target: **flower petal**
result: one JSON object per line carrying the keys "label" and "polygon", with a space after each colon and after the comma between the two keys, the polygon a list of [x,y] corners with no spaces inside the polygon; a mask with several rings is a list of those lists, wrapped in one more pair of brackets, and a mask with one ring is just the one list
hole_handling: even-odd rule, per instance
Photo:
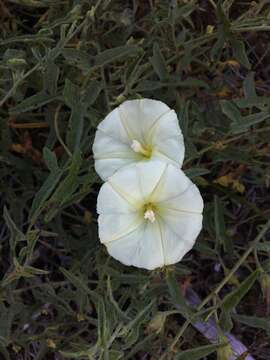
{"label": "flower petal", "polygon": [[128,199],[132,199],[133,202],[137,202],[139,206],[145,202],[156,186],[166,168],[166,164],[159,161],[142,161],[144,162],[137,163],[132,166],[127,167],[118,171],[108,180],[113,188],[117,189],[122,194],[124,198]]}
{"label": "flower petal", "polygon": [[179,126],[178,119],[175,111],[172,110],[164,115],[159,120],[151,130],[150,134],[149,134],[153,148],[153,157],[158,158],[162,160],[166,160],[181,167],[184,159],[185,150],[183,136]]}
{"label": "flower petal", "polygon": [[104,181],[110,177],[112,173],[115,173],[119,168],[121,169],[133,163],[133,161],[129,159],[121,158],[109,158],[105,159],[95,160],[95,169],[98,174],[102,174],[102,178]]}
{"label": "flower petal", "polygon": [[98,127],[98,131],[100,131],[110,137],[115,139],[116,140],[125,144],[129,145],[131,139],[129,139],[128,134],[126,130],[121,121],[119,110],[120,109],[116,108],[111,112],[109,113],[101,123],[99,123]]}
{"label": "flower petal", "polygon": [[103,132],[99,130],[98,129],[95,136],[95,140],[93,146],[93,150],[95,159],[102,157],[108,156],[112,153],[116,153],[120,152],[125,153],[129,152],[129,156],[134,155],[130,150],[130,148],[129,144],[124,143],[118,139],[110,136]]}
{"label": "flower petal", "polygon": [[147,136],[150,130],[159,119],[165,114],[170,111],[170,108],[165,104],[160,101],[149,99],[141,99],[137,100],[126,101],[120,105],[119,110],[121,115],[122,121],[126,126],[131,137],[141,142],[142,144],[147,145]]}
{"label": "flower petal", "polygon": [[203,209],[203,200],[199,191],[195,184],[194,184],[190,181],[190,185],[179,195],[160,202],[159,201],[159,206],[160,206],[164,209],[171,209],[177,211],[181,213],[185,213],[198,214],[202,213]]}
{"label": "flower petal", "polygon": [[176,136],[178,137],[174,137],[166,139],[160,142],[158,145],[153,147],[153,151],[152,160],[156,159],[162,161],[173,164],[173,165],[178,167],[182,166],[183,161],[184,157],[184,147],[181,136]]}
{"label": "flower petal", "polygon": [[[99,124],[93,146],[93,150],[95,161],[95,167],[97,172],[103,180],[106,180],[121,168],[141,161],[157,159],[166,163],[171,163],[176,166],[181,166],[184,158],[184,144],[176,113],[165,104],[160,101],[149,99],[134,100],[126,101],[107,115],[105,119]],[[142,150],[137,152],[135,151],[133,145],[135,142]]]}
{"label": "flower petal", "polygon": [[192,183],[186,176],[183,171],[168,163],[163,176],[161,180],[151,196],[152,200],[153,201],[158,203],[168,199],[174,198],[184,192],[188,187],[192,185]]}
{"label": "flower petal", "polygon": [[157,223],[152,224],[147,221],[145,221],[139,228],[118,240],[106,244],[107,249],[110,255],[121,262],[126,265],[132,265],[140,268],[144,268],[150,270],[160,267],[164,265],[164,258],[162,246],[160,239],[160,233],[159,228]]}
{"label": "flower petal", "polygon": [[[127,167],[116,172],[102,187],[98,197],[99,229],[99,235],[102,243],[106,245],[110,254],[126,265],[132,265],[148,269],[152,269],[177,262],[191,249],[202,227],[202,216],[203,202],[198,189],[186,176],[182,171],[171,165],[158,161],[145,161]],[[154,216],[145,218],[145,205],[149,206]]]}
{"label": "flower petal", "polygon": [[102,186],[99,192],[97,200],[97,210],[98,214],[127,214],[132,212],[136,212],[138,210],[136,206],[136,205],[131,202],[127,201],[124,197],[113,189],[111,185],[107,182],[102,185]]}
{"label": "flower petal", "polygon": [[99,235],[101,243],[108,243],[116,240],[124,236],[126,236],[140,226],[144,220],[141,215],[135,212],[124,214],[118,215],[120,214],[103,214],[99,215],[98,219],[99,231]]}
{"label": "flower petal", "polygon": [[181,260],[187,252],[191,250],[200,231],[202,227],[202,215],[199,214],[179,216],[179,214],[167,213],[166,216],[159,220],[161,234],[164,243],[165,263],[167,265],[173,264]]}

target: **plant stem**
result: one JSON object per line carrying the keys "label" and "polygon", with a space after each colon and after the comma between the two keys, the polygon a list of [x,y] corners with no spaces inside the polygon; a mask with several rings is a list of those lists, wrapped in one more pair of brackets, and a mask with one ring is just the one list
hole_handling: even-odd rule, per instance
{"label": "plant stem", "polygon": [[[266,233],[270,226],[270,219],[263,227],[262,229],[250,246],[225,277],[218,285],[199,305],[196,310],[199,311],[214,297],[216,297],[220,291],[231,278],[234,274],[247,258],[249,255],[255,248],[258,243]],[[168,353],[174,348],[178,341],[182,336],[184,332],[192,322],[194,320],[192,316],[191,318],[185,321],[180,330],[171,344],[167,350],[163,354],[160,358],[160,360],[164,360]]]}

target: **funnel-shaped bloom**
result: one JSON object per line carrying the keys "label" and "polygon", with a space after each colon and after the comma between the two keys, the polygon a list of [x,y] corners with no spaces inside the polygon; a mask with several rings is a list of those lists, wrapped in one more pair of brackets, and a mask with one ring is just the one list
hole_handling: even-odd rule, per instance
{"label": "funnel-shaped bloom", "polygon": [[117,171],[101,188],[98,197],[97,209],[99,216],[98,220],[99,226],[99,236],[101,241],[107,248],[110,255],[126,265],[132,265],[149,270],[178,262],[193,246],[202,226],[202,219],[203,201],[198,189],[186,176],[181,170],[172,165],[157,161],[150,161],[146,162],[140,162]]}
{"label": "funnel-shaped bloom", "polygon": [[93,149],[96,171],[104,181],[124,166],[147,160],[160,160],[181,167],[184,157],[184,145],[182,133],[179,126],[176,112],[160,101],[148,99],[134,100],[126,101],[107,115],[105,119],[99,124],[96,134]]}

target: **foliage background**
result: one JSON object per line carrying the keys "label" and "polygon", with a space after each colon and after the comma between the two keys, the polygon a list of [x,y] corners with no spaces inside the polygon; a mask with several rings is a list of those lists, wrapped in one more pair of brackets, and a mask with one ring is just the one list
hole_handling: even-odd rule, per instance
{"label": "foliage background", "polygon": [[[219,329],[218,344],[224,345],[223,333],[229,329],[245,344],[256,359],[269,359],[270,305],[270,244],[268,234],[270,173],[269,168],[269,111],[270,73],[269,54],[270,5],[268,1],[198,0],[184,1],[62,0],[0,0],[0,117],[1,125],[0,180],[1,192],[0,203],[3,213],[0,228],[0,358],[7,359],[218,359],[228,359],[229,346],[210,345],[191,325],[193,321],[212,315]],[[124,100],[139,97],[149,97],[162,100],[177,111],[185,138],[186,150],[185,171],[199,187],[205,200],[204,228],[193,250],[177,266],[152,272],[126,267],[110,258],[98,241],[96,219],[96,198],[101,182],[94,170],[91,148],[96,126],[109,111]],[[190,286],[206,301],[196,310],[190,308],[184,299]]]}

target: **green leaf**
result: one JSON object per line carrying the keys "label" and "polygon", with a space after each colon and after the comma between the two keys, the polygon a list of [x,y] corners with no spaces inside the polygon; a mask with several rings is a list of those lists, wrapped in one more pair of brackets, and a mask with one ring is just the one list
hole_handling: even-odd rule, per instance
{"label": "green leaf", "polygon": [[186,301],[182,293],[180,285],[177,281],[174,273],[170,272],[168,272],[166,279],[168,287],[168,289],[174,305],[186,318],[189,318],[192,314],[193,313],[186,303]]}
{"label": "green leaf", "polygon": [[[38,229],[34,229],[36,230],[31,230],[27,232],[26,236],[27,240],[27,246],[26,253],[27,259],[31,260],[34,250],[36,244],[40,236],[40,230]],[[18,260],[19,262],[23,259],[24,255],[23,253],[21,259],[19,256]],[[20,254],[21,256],[21,251]]]}
{"label": "green leaf", "polygon": [[255,84],[254,80],[255,72],[250,72],[246,77],[243,83],[243,85],[244,95],[246,99],[253,99],[257,97],[257,96],[255,88]]}
{"label": "green leaf", "polygon": [[131,45],[123,45],[125,46],[121,46],[110,49],[108,49],[100,53],[94,57],[94,66],[98,67],[106,65],[123,58],[127,59],[125,58],[136,55],[142,50],[137,46]]}
{"label": "green leaf", "polygon": [[112,289],[110,277],[108,277],[107,282],[108,296],[111,303],[114,307],[116,311],[119,316],[120,320],[121,319],[125,321],[130,319],[129,318],[120,308],[117,302],[114,298]]}
{"label": "green leaf", "polygon": [[94,347],[92,347],[85,350],[71,351],[60,351],[60,355],[61,353],[65,358],[74,360],[75,359],[93,359],[96,352],[96,348]]}
{"label": "green leaf", "polygon": [[63,95],[65,103],[72,109],[78,106],[80,102],[80,88],[76,85],[72,83],[69,79],[66,79],[65,82],[64,90],[63,91]]}
{"label": "green leaf", "polygon": [[188,100],[181,104],[180,105],[180,110],[178,113],[179,124],[183,134],[184,138],[185,139],[188,135],[189,117],[189,111],[191,102]]}
{"label": "green leaf", "polygon": [[270,333],[270,317],[264,317],[248,316],[244,315],[232,314],[233,319],[241,323],[254,328],[262,329]]}
{"label": "green leaf", "polygon": [[245,46],[245,45],[243,41],[236,39],[232,38],[234,39],[230,39],[231,45],[232,45],[233,53],[235,57],[242,65],[248,69],[252,68],[247,55],[246,53]]}
{"label": "green leaf", "polygon": [[231,24],[227,16],[224,11],[224,10],[222,6],[222,2],[218,2],[216,10],[217,14],[217,19],[218,17],[219,24],[221,24],[224,35],[227,36],[230,34]]}
{"label": "green leaf", "polygon": [[80,149],[81,141],[82,136],[84,127],[84,122],[85,108],[82,103],[83,98],[80,93],[80,88],[71,82],[70,80],[66,79],[65,84],[63,95],[66,103],[72,110],[69,120],[68,129],[66,133],[66,141],[69,149],[71,149],[73,153]]}
{"label": "green leaf", "polygon": [[143,323],[147,321],[150,310],[153,306],[155,299],[153,299],[150,303],[137,313],[136,317],[127,324],[124,328],[123,333],[125,337],[126,342],[124,347],[123,348],[124,350],[129,348],[135,344],[138,340],[139,336],[140,335],[139,330],[142,324]]}
{"label": "green leaf", "polygon": [[82,279],[75,275],[71,272],[62,267],[60,267],[60,270],[67,279],[77,288],[81,290],[85,293],[89,295],[92,299],[97,301],[97,303],[103,299],[95,292],[90,290],[87,284]]}
{"label": "green leaf", "polygon": [[225,345],[223,344],[215,344],[211,345],[208,345],[202,346],[192,349],[180,352],[178,355],[176,355],[174,359],[177,360],[198,360],[204,358],[209,355],[216,351],[221,347]]}
{"label": "green leaf", "polygon": [[28,111],[37,109],[51,102],[59,99],[60,98],[56,95],[52,95],[46,93],[42,91],[26,99],[21,102],[16,106],[10,109],[10,113],[14,114]]}
{"label": "green leaf", "polygon": [[177,80],[173,79],[169,81],[159,82],[161,81],[156,81],[144,80],[139,83],[135,90],[138,91],[151,91],[159,89],[166,87],[178,87],[183,88],[187,87],[187,88],[191,87],[204,88],[209,88],[209,87],[204,81],[197,79],[192,78],[188,78],[184,80]]}
{"label": "green leaf", "polygon": [[250,129],[250,127],[265,121],[266,120],[270,118],[270,116],[269,112],[266,112],[263,111],[256,113],[246,116],[242,118],[241,123],[236,123],[231,124],[231,129],[233,134],[238,134],[242,132],[244,132]]}
{"label": "green leaf", "polygon": [[80,153],[76,152],[73,156],[71,166],[70,164],[70,169],[69,173],[63,181],[59,185],[47,203],[50,204],[50,208],[45,217],[45,222],[51,221],[52,219],[66,202],[68,202],[70,198],[78,186],[79,185],[77,180],[78,178],[78,173],[80,169],[82,159]]}
{"label": "green leaf", "polygon": [[126,355],[125,360],[134,359],[134,356],[137,352],[142,351],[146,351],[146,350],[149,346],[149,351],[152,347],[153,342],[154,338],[158,335],[156,333],[152,333],[152,334],[143,337],[141,341],[139,341],[135,344],[132,347],[128,352]]}
{"label": "green leaf", "polygon": [[30,218],[31,223],[34,223],[41,212],[44,208],[46,201],[49,197],[59,181],[63,173],[62,169],[57,169],[50,174],[37,193],[34,198],[29,215],[29,220]]}
{"label": "green leaf", "polygon": [[6,347],[8,346],[8,343],[4,345],[5,344],[1,344],[5,342],[4,341],[1,336],[0,334],[0,353],[4,358],[4,360],[11,360],[10,356],[7,350],[6,351]]}
{"label": "green leaf", "polygon": [[205,175],[210,173],[210,170],[203,168],[197,167],[193,167],[195,168],[190,168],[184,171],[187,176],[191,179],[199,176]]}
{"label": "green leaf", "polygon": [[58,67],[54,62],[50,60],[47,64],[46,70],[44,74],[44,86],[47,91],[50,95],[56,95],[57,91],[57,85],[60,72],[59,68]]}
{"label": "green leaf", "polygon": [[102,302],[98,302],[97,307],[97,315],[98,323],[97,332],[98,338],[97,342],[101,344],[106,344],[106,343],[108,339],[107,333],[108,335],[108,329],[107,316],[103,300]]}
{"label": "green leaf", "polygon": [[230,22],[225,13],[222,7],[222,2],[218,2],[216,10],[217,19],[218,27],[217,36],[217,40],[214,45],[211,49],[210,54],[212,60],[217,59],[215,58],[220,58],[222,51],[225,46],[226,41],[230,35],[231,33],[231,26]]}
{"label": "green leaf", "polygon": [[223,330],[226,331],[231,331],[233,324],[231,318],[231,313],[233,309],[234,309],[247,293],[251,288],[256,280],[260,272],[259,270],[256,270],[247,277],[237,288],[227,295],[225,297],[222,301],[221,307],[220,326],[221,324]]}
{"label": "green leaf", "polygon": [[25,265],[25,266],[20,265],[16,258],[13,258],[14,266],[13,271],[10,272],[5,274],[5,276],[2,281],[1,284],[2,287],[5,287],[9,285],[15,281],[21,278],[31,278],[35,276],[36,275],[46,275],[50,272],[41,269],[33,268],[35,267]]}
{"label": "green leaf", "polygon": [[192,12],[196,10],[196,6],[194,2],[192,0],[191,3],[184,4],[180,6],[175,6],[173,9],[173,21],[177,21],[182,18],[188,18],[192,13]]}
{"label": "green leaf", "polygon": [[84,127],[84,119],[85,111],[82,105],[78,103],[78,105],[73,107],[71,114],[69,119],[68,130],[66,133],[66,140],[68,147],[73,152],[78,152],[81,146],[81,141],[83,133]]}
{"label": "green leaf", "polygon": [[92,57],[86,52],[76,49],[63,49],[62,52],[63,57],[64,55],[65,60],[71,64],[76,66],[80,69],[84,71],[88,71],[91,69],[93,61],[92,62]]}
{"label": "green leaf", "polygon": [[43,158],[48,168],[51,172],[58,170],[58,164],[57,159],[55,153],[48,148],[46,147],[44,147],[43,150]]}
{"label": "green leaf", "polygon": [[256,245],[256,249],[260,251],[262,251],[269,252],[270,254],[270,241],[266,241],[264,242],[259,243]]}
{"label": "green leaf", "polygon": [[237,305],[248,292],[250,290],[257,279],[260,272],[259,270],[256,270],[247,277],[240,285],[240,286],[227,295],[225,297],[222,301],[222,306],[221,304],[222,309],[228,312],[234,309]]}
{"label": "green leaf", "polygon": [[233,245],[231,239],[231,238],[226,235],[226,231],[224,213],[224,207],[219,197],[215,195],[214,200],[214,213],[215,225],[216,237],[219,243],[223,244],[224,250],[227,254],[232,254],[233,250]]}
{"label": "green leaf", "polygon": [[220,58],[222,53],[222,51],[225,45],[226,40],[226,36],[224,33],[222,28],[220,28],[218,32],[217,40],[213,46],[210,51],[211,60],[213,61]]}
{"label": "green leaf", "polygon": [[10,232],[9,241],[11,253],[11,256],[14,257],[15,255],[15,251],[16,245],[18,241],[22,241],[26,240],[26,237],[25,236],[20,230],[14,222],[11,217],[6,207],[4,207],[3,216],[7,226]]}
{"label": "green leaf", "polygon": [[219,320],[220,327],[221,327],[223,331],[228,332],[230,332],[232,330],[233,326],[232,318],[231,317],[231,313],[227,311],[223,310],[222,309]]}
{"label": "green leaf", "polygon": [[38,34],[34,34],[28,35],[27,34],[11,37],[0,41],[0,46],[2,46],[14,43],[32,43],[36,44],[40,42],[41,43],[53,43],[56,41],[55,40],[48,37],[44,34],[42,34],[36,33]]}
{"label": "green leaf", "polygon": [[166,79],[169,75],[167,70],[165,61],[159,47],[158,43],[154,43],[153,50],[153,55],[150,59],[151,64],[152,64],[155,71],[158,76],[162,81]]}
{"label": "green leaf", "polygon": [[88,107],[94,104],[99,95],[103,88],[103,84],[100,82],[93,80],[90,84],[84,91],[82,95],[82,102],[86,105],[84,106]]}
{"label": "green leaf", "polygon": [[226,100],[221,100],[220,103],[222,111],[228,118],[234,122],[239,123],[241,122],[242,116],[240,112],[234,103],[230,101]]}

